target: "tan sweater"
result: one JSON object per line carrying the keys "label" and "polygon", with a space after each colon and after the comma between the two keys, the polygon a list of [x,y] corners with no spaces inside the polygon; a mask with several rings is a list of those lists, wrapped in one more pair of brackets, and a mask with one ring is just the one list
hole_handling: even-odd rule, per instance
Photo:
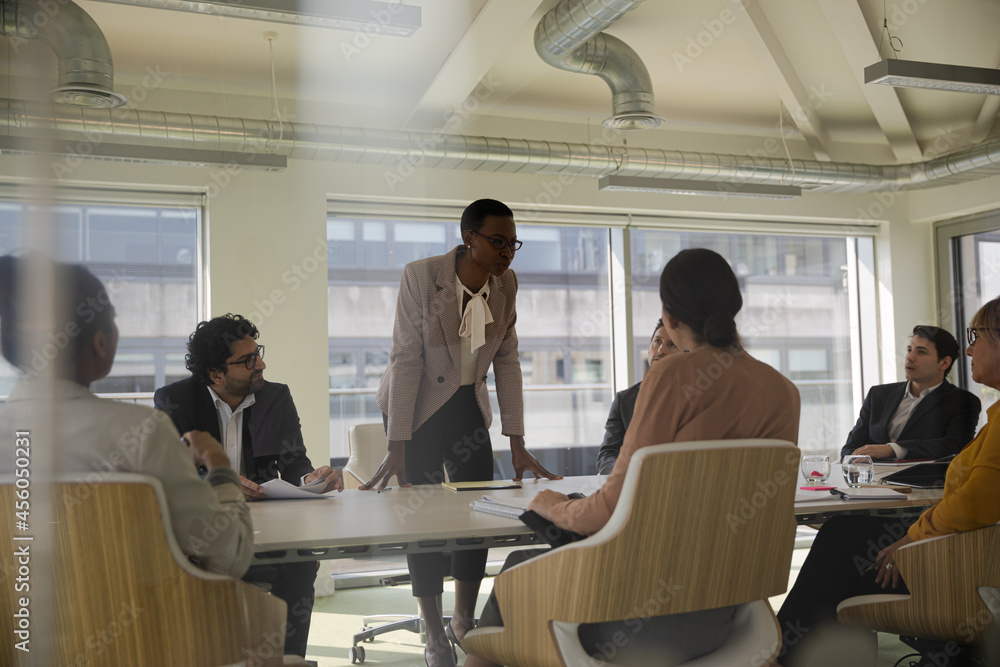
{"label": "tan sweater", "polygon": [[614,468],[603,487],[587,498],[567,501],[556,506],[552,519],[558,526],[583,534],[593,534],[607,523],[618,501],[628,465],[634,453],[640,448],[664,443],[747,438],[774,438],[797,443],[800,408],[799,393],[795,386],[775,370],[741,350],[732,351],[728,348],[705,347],[688,353],[672,355],[654,364],[643,378],[633,417],[626,433],[623,446]]}

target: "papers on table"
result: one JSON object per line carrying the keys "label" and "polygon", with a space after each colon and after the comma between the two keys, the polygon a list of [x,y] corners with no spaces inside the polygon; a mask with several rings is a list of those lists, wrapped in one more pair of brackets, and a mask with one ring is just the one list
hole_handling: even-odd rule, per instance
{"label": "papers on table", "polygon": [[857,500],[899,500],[908,497],[903,493],[888,488],[876,487],[863,487],[857,488],[839,487],[831,494],[846,501]]}
{"label": "papers on table", "polygon": [[300,487],[295,486],[279,478],[275,478],[260,485],[264,492],[267,499],[312,499],[332,497],[332,493],[326,494],[322,493],[326,485],[326,478],[321,478]]}
{"label": "papers on table", "polygon": [[812,491],[797,489],[795,497],[795,503],[843,500],[847,501],[854,500],[898,500],[907,498],[906,494],[889,488],[878,486],[856,488],[842,487]]}

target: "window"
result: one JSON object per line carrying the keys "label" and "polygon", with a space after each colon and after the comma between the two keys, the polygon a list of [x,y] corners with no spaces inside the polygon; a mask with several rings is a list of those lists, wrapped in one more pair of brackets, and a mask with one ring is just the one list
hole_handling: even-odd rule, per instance
{"label": "window", "polygon": [[[740,283],[745,303],[736,321],[749,352],[791,379],[800,391],[802,403],[799,445],[806,451],[838,452],[855,420],[854,397],[861,380],[852,380],[852,355],[858,352],[852,339],[848,272],[857,270],[848,264],[849,245],[859,240],[841,237],[754,235],[639,229],[630,234],[633,272],[632,314],[636,378],[646,369],[649,338],[661,313],[658,289],[660,273],[671,257],[682,249],[696,247],[711,248],[729,260]],[[870,238],[860,240],[871,246]]]}
{"label": "window", "polygon": [[[198,322],[199,310],[198,270],[201,210],[191,202],[187,206],[139,205],[79,205],[64,203],[45,207],[34,204],[8,201],[0,203],[0,254],[22,251],[25,247],[24,228],[25,223],[44,215],[53,221],[56,241],[53,256],[60,261],[82,263],[103,281],[116,308],[120,338],[114,366],[108,377],[93,384],[90,389],[99,393],[145,393],[188,375],[183,362],[187,338]],[[16,380],[16,371],[4,361],[0,365],[0,394],[7,395]],[[93,200],[96,192],[87,192],[86,199]],[[143,399],[151,404],[151,396]]]}
{"label": "window", "polygon": [[[568,474],[591,474],[612,394],[609,371],[611,364],[608,288],[608,229],[563,226],[517,225],[517,237],[525,243],[512,262],[519,279],[517,333],[525,394],[526,442],[548,468]],[[334,261],[329,262],[330,420],[331,459],[347,457],[346,431],[353,424],[382,420],[373,396],[388,364],[399,279],[406,262],[445,253],[461,242],[457,222],[350,219],[331,216],[328,221],[328,245]],[[491,394],[495,416],[491,435],[495,449],[507,449],[508,439],[502,436],[495,394]],[[352,247],[358,237],[365,240],[360,259]],[[494,382],[491,371],[486,382],[492,389]],[[501,458],[509,467],[509,457]]]}
{"label": "window", "polygon": [[960,346],[961,354],[948,379],[971,391],[982,400],[981,425],[986,423],[986,410],[1000,398],[1000,391],[973,382],[971,375],[971,359],[964,354],[966,347],[966,329],[977,310],[990,300],[1000,295],[1000,216],[993,213],[980,217],[947,223],[938,226],[939,285],[942,303],[952,303],[952,309],[942,309],[943,323],[956,337]]}

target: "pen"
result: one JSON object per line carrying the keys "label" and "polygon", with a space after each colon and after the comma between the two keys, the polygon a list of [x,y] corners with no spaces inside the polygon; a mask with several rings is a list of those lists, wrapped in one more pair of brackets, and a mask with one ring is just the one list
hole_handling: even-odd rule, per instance
{"label": "pen", "polygon": [[384,491],[386,492],[391,491],[393,487],[387,487],[385,488],[379,488],[377,491],[378,495],[379,494]]}

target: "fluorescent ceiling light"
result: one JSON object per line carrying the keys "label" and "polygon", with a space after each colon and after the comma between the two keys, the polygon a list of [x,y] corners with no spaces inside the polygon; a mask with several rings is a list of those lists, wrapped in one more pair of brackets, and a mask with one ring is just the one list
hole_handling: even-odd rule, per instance
{"label": "fluorescent ceiling light", "polygon": [[599,190],[681,194],[710,196],[763,198],[774,199],[792,199],[801,196],[801,188],[797,186],[740,183],[736,184],[718,181],[714,182],[673,179],[610,175],[599,178]]}
{"label": "fluorescent ceiling light", "polygon": [[1000,95],[1000,70],[994,69],[951,65],[894,59],[886,59],[866,67],[864,71],[866,83],[874,83],[899,87],[913,87],[982,94]]}
{"label": "fluorescent ceiling light", "polygon": [[207,1],[181,0],[97,0],[114,3],[200,13],[297,25],[367,32],[400,36],[411,36],[421,25],[421,7],[411,5],[403,5],[401,1],[389,2],[373,0],[316,0],[309,2],[302,0],[239,0],[227,2],[221,0]]}
{"label": "fluorescent ceiling light", "polygon": [[[279,171],[287,168],[287,157],[275,154],[134,145],[84,142],[85,148],[77,144],[23,137],[0,136],[0,155],[34,155],[41,154],[61,156],[74,160],[93,159],[117,162],[199,167],[224,166],[228,168],[270,171]],[[57,171],[58,165],[53,165],[53,169]]]}

